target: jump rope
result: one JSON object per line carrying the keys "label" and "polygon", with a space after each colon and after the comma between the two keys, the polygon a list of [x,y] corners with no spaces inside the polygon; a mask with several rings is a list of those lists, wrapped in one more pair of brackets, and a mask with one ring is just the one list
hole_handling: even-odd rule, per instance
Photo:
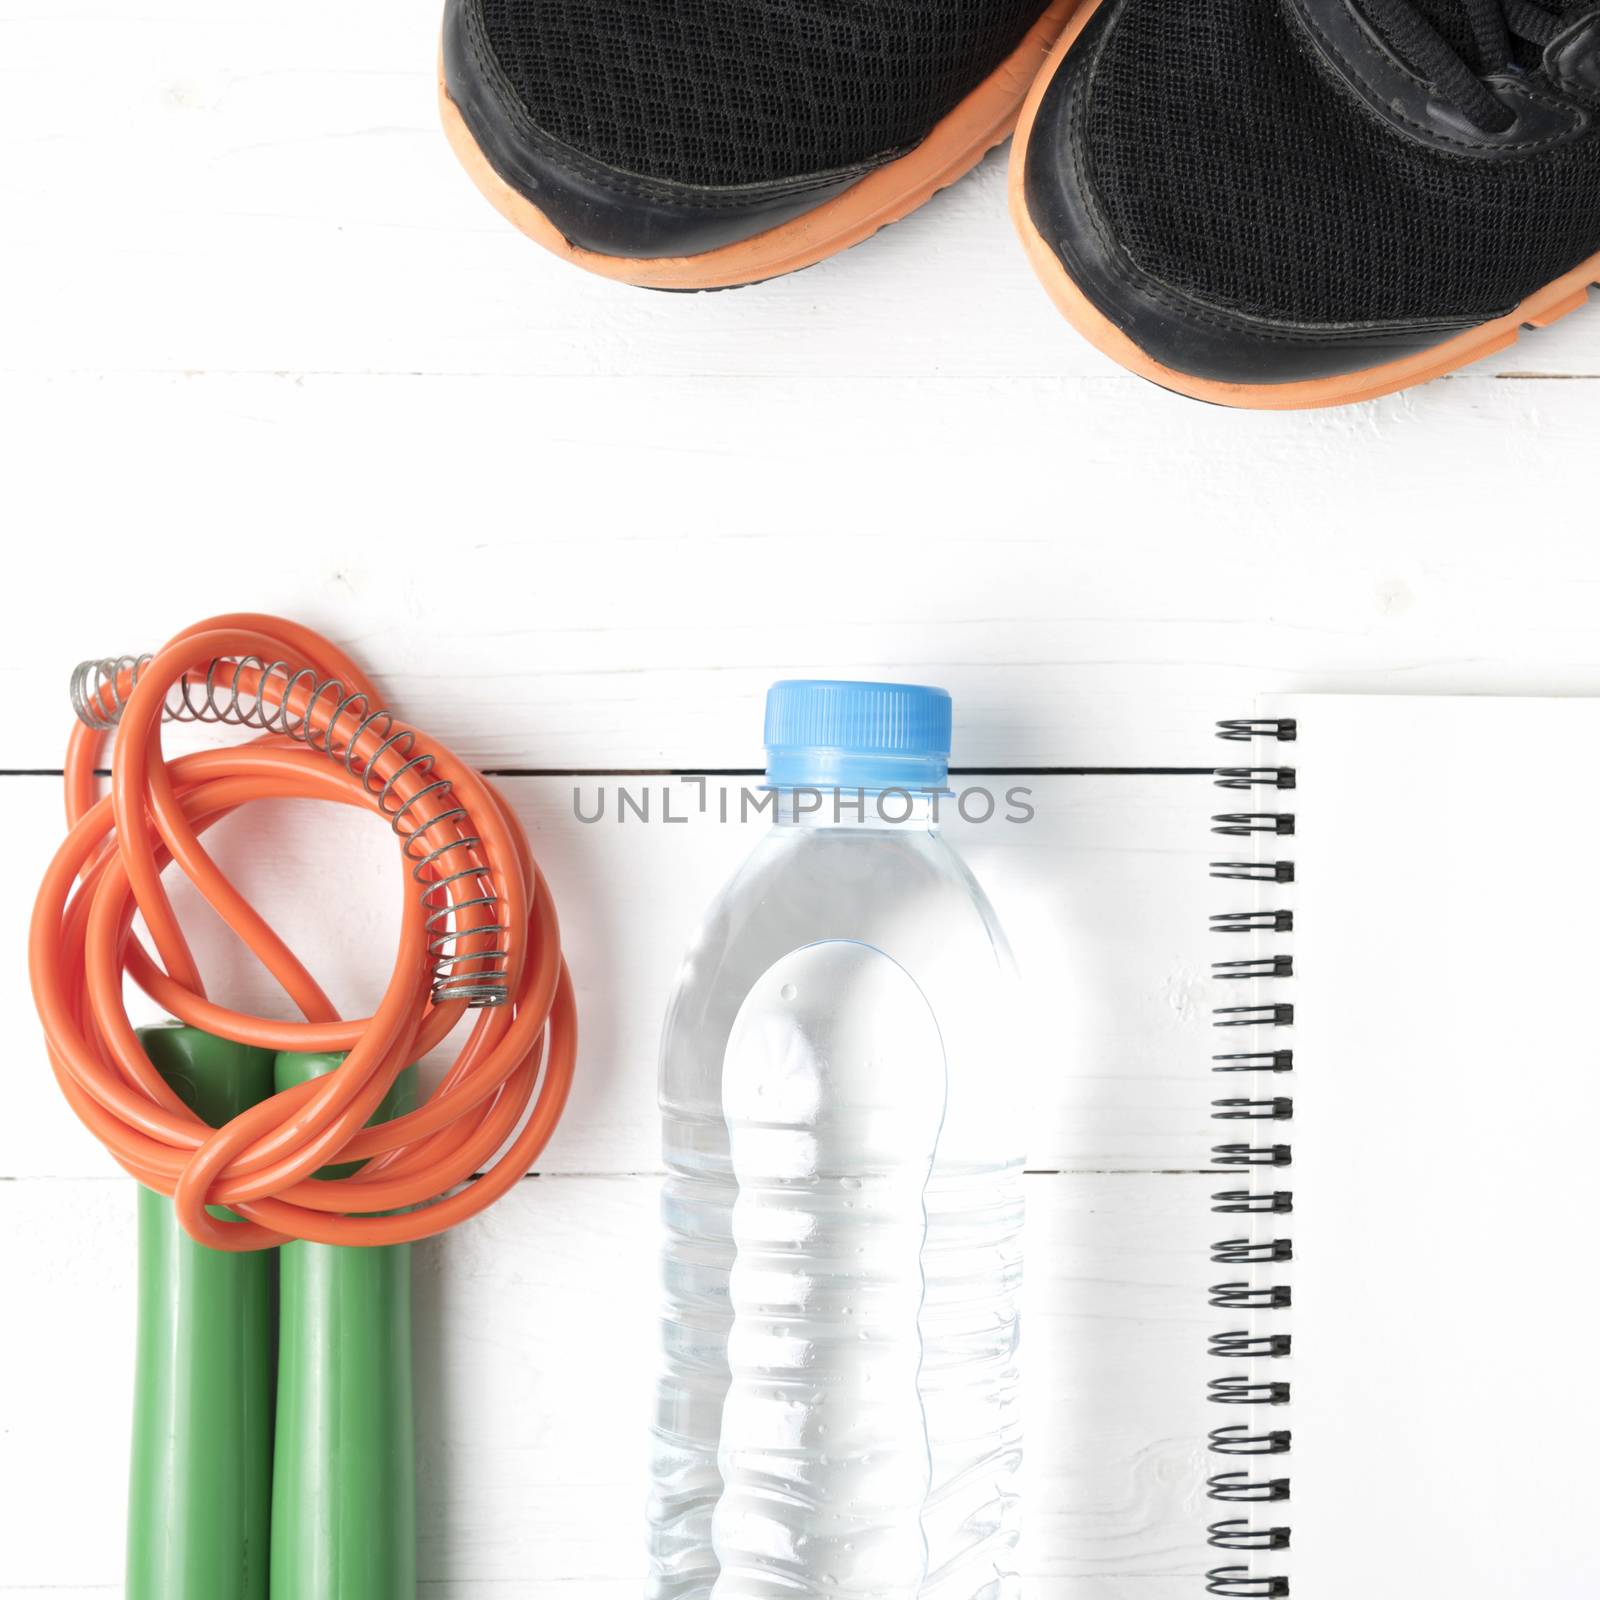
{"label": "jump rope", "polygon": [[[64,767],[68,834],[49,866],[31,919],[29,973],[53,1071],[73,1111],[140,1185],[140,1315],[127,1600],[403,1600],[414,1588],[408,1247],[483,1211],[528,1172],[558,1123],[574,1074],[577,1018],[553,901],[515,814],[487,779],[387,709],[354,663],[316,632],[274,617],[238,613],[196,624],[152,655],[85,663],[73,676],[74,727]],[[314,799],[374,810],[397,835],[406,881],[393,975],[370,1018],[343,1020],[316,980],[204,849],[206,831],[253,800]],[[174,864],[275,979],[305,1020],[276,1022],[211,1000],[161,879]],[[167,758],[161,729],[172,722],[254,731],[246,743]],[[436,1088],[416,1103],[412,1068],[471,1014],[464,1040]],[[177,1021],[174,1027],[136,1030],[125,1007],[127,978]],[[109,794],[96,773],[111,739]]]}

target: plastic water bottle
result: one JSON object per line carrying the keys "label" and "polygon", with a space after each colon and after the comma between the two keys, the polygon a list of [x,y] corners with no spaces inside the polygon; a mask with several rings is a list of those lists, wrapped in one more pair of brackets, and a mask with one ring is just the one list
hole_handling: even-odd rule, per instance
{"label": "plastic water bottle", "polygon": [[1020,1434],[1016,1369],[1023,1147],[1012,1095],[1014,993],[1009,949],[981,889],[937,829],[950,749],[951,701],[943,690],[899,685],[807,681],[776,684],[766,706],[771,830],[712,907],[686,959],[667,1018],[660,1069],[665,1154],[662,1358],[654,1431],[649,1597],[661,1600],[1013,1600]]}

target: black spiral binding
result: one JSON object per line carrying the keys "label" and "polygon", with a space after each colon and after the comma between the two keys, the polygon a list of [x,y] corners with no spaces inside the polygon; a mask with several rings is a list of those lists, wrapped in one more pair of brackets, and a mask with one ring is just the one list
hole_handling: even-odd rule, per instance
{"label": "black spiral binding", "polygon": [[[1288,1550],[1291,1528],[1235,1513],[1210,1524],[1207,1543],[1215,1550],[1251,1555]],[[1289,1501],[1291,1478],[1237,1468],[1218,1472],[1208,1480],[1208,1498],[1231,1508]],[[1290,1357],[1293,1339],[1288,1333],[1231,1328],[1210,1336],[1209,1353],[1223,1362],[1269,1361]],[[1207,1574],[1206,1593],[1243,1600],[1279,1600],[1292,1592],[1287,1576],[1259,1574],[1248,1562],[1217,1567]],[[1226,1458],[1288,1455],[1293,1432],[1234,1423],[1213,1429],[1208,1446],[1213,1454]],[[1222,1406],[1276,1408],[1290,1404],[1292,1384],[1232,1373],[1209,1380],[1208,1401]],[[1215,1027],[1292,1028],[1295,1006],[1277,990],[1257,988],[1249,1002],[1214,1007]],[[1212,1117],[1221,1124],[1262,1123],[1278,1126],[1293,1121],[1294,1101],[1288,1094],[1233,1094],[1212,1101]],[[1281,798],[1273,810],[1228,812],[1213,816],[1213,832],[1221,837],[1272,841],[1295,836],[1295,815],[1282,809]],[[1233,1138],[1212,1146],[1212,1163],[1221,1169],[1290,1167],[1293,1147],[1281,1138]],[[1217,1309],[1272,1313],[1293,1305],[1289,1285],[1228,1281],[1212,1285],[1208,1303]],[[1214,980],[1277,986],[1295,975],[1293,953],[1275,950],[1267,955],[1212,962]],[[1297,787],[1294,766],[1222,766],[1213,773],[1217,787],[1234,792],[1285,795]],[[1294,1195],[1289,1189],[1229,1188],[1212,1196],[1216,1214],[1287,1217],[1294,1212]],[[1283,1264],[1295,1259],[1291,1237],[1229,1238],[1212,1245],[1211,1261],[1224,1265]],[[1295,1070],[1293,1048],[1277,1046],[1214,1054],[1211,1069],[1218,1073],[1282,1074]],[[1294,914],[1289,908],[1223,912],[1210,918],[1213,933],[1288,935],[1294,931]],[[1211,877],[1226,881],[1283,885],[1296,881],[1293,860],[1213,861]],[[1299,733],[1294,720],[1251,718],[1220,722],[1217,737],[1232,742],[1295,742]]]}

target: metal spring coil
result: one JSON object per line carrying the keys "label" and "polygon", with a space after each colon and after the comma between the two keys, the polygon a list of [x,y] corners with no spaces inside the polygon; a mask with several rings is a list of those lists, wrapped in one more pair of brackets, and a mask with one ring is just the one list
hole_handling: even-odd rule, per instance
{"label": "metal spring coil", "polygon": [[[203,675],[189,674],[171,688],[163,708],[162,722],[233,726],[291,739],[340,764],[368,790],[399,840],[419,890],[429,938],[430,988],[434,1004],[460,1000],[475,1008],[504,1005],[509,997],[509,929],[500,915],[501,899],[489,872],[474,856],[483,841],[469,834],[433,845],[427,835],[472,821],[466,809],[458,805],[425,814],[450,798],[450,780],[434,777],[435,756],[418,748],[418,734],[364,694],[289,662],[240,657],[212,660]],[[72,671],[69,693],[75,715],[89,728],[106,733],[119,725],[129,697],[152,658],[149,654],[84,661]],[[480,907],[487,921],[457,932],[456,916]],[[487,947],[467,952],[457,948],[466,937],[491,940]],[[388,757],[398,762],[386,776],[376,770]],[[297,715],[290,702],[303,691],[306,700]],[[451,886],[458,885],[465,898],[451,899]],[[326,719],[319,730],[314,713],[320,708]],[[402,800],[400,790],[413,784],[416,790]]]}
{"label": "metal spring coil", "polygon": [[[1206,1593],[1243,1600],[1279,1600],[1290,1595],[1290,1579],[1282,1574],[1259,1574],[1247,1563],[1214,1567],[1206,1576]],[[1288,1550],[1292,1532],[1286,1525],[1255,1526],[1245,1515],[1211,1523],[1206,1541],[1214,1549],[1244,1554]],[[1235,1470],[1213,1474],[1207,1485],[1208,1498],[1221,1504],[1242,1505],[1288,1501],[1292,1480]],[[1209,1381],[1207,1400],[1225,1406],[1276,1407],[1291,1403],[1292,1384],[1232,1373]],[[1232,1328],[1210,1335],[1209,1354],[1227,1361],[1272,1361],[1291,1355],[1291,1335]],[[1235,1281],[1212,1285],[1208,1303],[1223,1310],[1270,1313],[1293,1305],[1289,1284]],[[1254,1432],[1240,1423],[1212,1430],[1209,1450],[1223,1457],[1281,1455],[1292,1450],[1290,1429]],[[1229,1265],[1286,1264],[1294,1259],[1291,1239],[1226,1238],[1212,1245],[1211,1261]],[[1213,833],[1227,838],[1286,838],[1296,834],[1292,812],[1232,812],[1213,817]],[[1212,1101],[1215,1121],[1287,1123],[1294,1117],[1293,1099],[1281,1094],[1269,1097],[1233,1096]],[[1225,1190],[1213,1195],[1213,1212],[1226,1215],[1283,1216],[1295,1209],[1292,1190]],[[1294,977],[1293,954],[1276,952],[1263,956],[1212,962],[1214,981],[1280,982]],[[1289,1143],[1225,1143],[1212,1146],[1212,1163],[1221,1168],[1289,1167],[1294,1157]],[[1284,999],[1214,1007],[1216,1027],[1293,1027],[1295,1007]],[[1257,909],[1221,912],[1210,919],[1213,933],[1284,934],[1294,931],[1292,910]],[[1293,767],[1231,766],[1216,769],[1213,779],[1221,789],[1293,791],[1297,780]],[[1282,1073],[1295,1069],[1292,1048],[1274,1047],[1214,1054],[1213,1072]],[[1213,861],[1210,876],[1221,880],[1278,885],[1294,883],[1295,867],[1291,860]],[[1248,718],[1219,722],[1217,736],[1232,743],[1297,740],[1298,728],[1291,719]]]}

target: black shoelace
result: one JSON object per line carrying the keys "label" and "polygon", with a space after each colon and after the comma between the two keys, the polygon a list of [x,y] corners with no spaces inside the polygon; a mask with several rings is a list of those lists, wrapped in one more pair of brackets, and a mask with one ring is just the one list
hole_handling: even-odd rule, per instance
{"label": "black shoelace", "polygon": [[1363,0],[1364,7],[1384,31],[1398,52],[1481,130],[1492,133],[1506,132],[1515,121],[1515,114],[1487,86],[1484,79],[1515,67],[1517,40],[1545,48],[1568,23],[1532,0],[1458,0],[1470,25],[1478,60],[1470,64],[1408,0]]}

